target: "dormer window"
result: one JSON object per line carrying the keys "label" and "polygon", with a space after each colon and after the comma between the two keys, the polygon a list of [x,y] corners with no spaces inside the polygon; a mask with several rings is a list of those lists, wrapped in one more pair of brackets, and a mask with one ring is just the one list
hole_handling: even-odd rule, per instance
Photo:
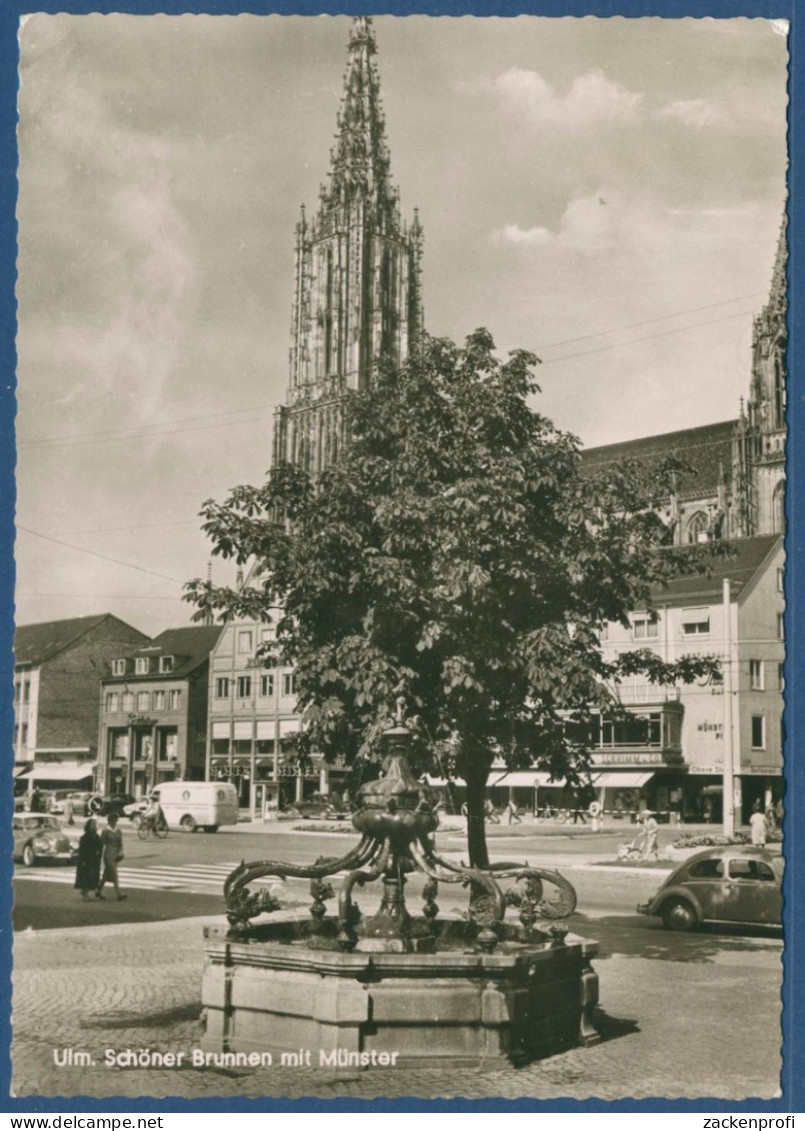
{"label": "dormer window", "polygon": [[150,662],[148,657],[139,657],[135,659],[135,673],[139,675],[149,674]]}
{"label": "dormer window", "polygon": [[174,663],[174,657],[170,655],[161,656],[159,662],[159,671],[162,673],[168,673],[173,671]]}
{"label": "dormer window", "polygon": [[121,676],[126,674],[126,659],[115,659],[111,661],[112,674],[115,676]]}

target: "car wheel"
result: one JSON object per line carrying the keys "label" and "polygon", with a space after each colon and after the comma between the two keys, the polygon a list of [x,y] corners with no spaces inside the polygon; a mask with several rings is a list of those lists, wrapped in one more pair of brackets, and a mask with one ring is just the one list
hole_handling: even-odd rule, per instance
{"label": "car wheel", "polygon": [[218,827],[217,823],[212,825],[208,825],[204,826],[204,832],[208,834],[215,833],[218,831]]}
{"label": "car wheel", "polygon": [[35,853],[31,844],[26,844],[23,849],[22,856],[22,862],[27,867],[34,866],[36,859]]}
{"label": "car wheel", "polygon": [[670,930],[679,931],[689,931],[694,929],[699,923],[694,909],[690,903],[683,899],[674,899],[667,902],[663,907],[662,916],[665,927]]}
{"label": "car wheel", "polygon": [[188,814],[183,817],[180,822],[180,826],[184,832],[191,833],[195,832],[197,828],[196,822],[192,816]]}

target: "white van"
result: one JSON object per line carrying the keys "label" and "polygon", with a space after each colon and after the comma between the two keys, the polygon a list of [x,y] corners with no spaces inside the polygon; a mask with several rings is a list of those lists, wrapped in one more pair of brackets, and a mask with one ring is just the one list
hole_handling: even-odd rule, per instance
{"label": "white van", "polygon": [[193,832],[200,828],[209,833],[216,832],[220,825],[236,825],[238,820],[238,796],[235,786],[230,783],[203,781],[172,781],[161,783],[151,791],[151,796],[160,804],[169,827],[177,827],[188,832]]}

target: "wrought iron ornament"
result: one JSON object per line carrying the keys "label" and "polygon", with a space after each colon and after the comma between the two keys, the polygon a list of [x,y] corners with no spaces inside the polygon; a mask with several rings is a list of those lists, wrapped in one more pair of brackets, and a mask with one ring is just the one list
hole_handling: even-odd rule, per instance
{"label": "wrought iron ornament", "polygon": [[[280,910],[280,902],[268,891],[250,892],[248,885],[261,877],[299,877],[311,879],[310,936],[321,936],[326,918],[326,901],[335,895],[334,887],[323,879],[346,870],[338,897],[336,944],[344,951],[361,950],[407,951],[425,948],[436,933],[438,883],[461,884],[471,890],[467,912],[468,939],[484,952],[491,953],[507,933],[504,919],[507,907],[519,908],[520,930],[528,941],[551,937],[554,945],[562,945],[567,928],[558,924],[576,909],[576,894],[572,885],[556,870],[517,864],[492,865],[487,868],[473,868],[447,860],[438,854],[433,838],[439,819],[423,787],[412,774],[405,754],[413,737],[398,706],[397,721],[383,733],[387,752],[381,777],[360,789],[353,824],[363,834],[360,843],[342,858],[321,858],[308,867],[280,861],[242,862],[229,876],[224,887],[231,938],[246,938],[256,930],[252,921],[264,913]],[[423,890],[423,915],[417,919],[409,914],[404,897],[405,877],[416,870],[428,878]],[[353,889],[381,879],[383,888],[379,910],[365,918],[353,898]],[[538,929],[541,920],[555,925],[545,932]],[[504,890],[501,881],[514,880],[514,885]]]}

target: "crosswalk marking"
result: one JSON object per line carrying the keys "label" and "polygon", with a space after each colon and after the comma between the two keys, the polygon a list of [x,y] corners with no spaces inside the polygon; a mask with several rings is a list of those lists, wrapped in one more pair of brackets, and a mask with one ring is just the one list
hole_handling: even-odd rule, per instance
{"label": "crosswalk marking", "polygon": [[[236,862],[223,864],[160,866],[137,868],[123,866],[118,869],[121,887],[145,890],[179,890],[192,891],[200,889],[207,891],[211,888],[222,893],[224,880],[237,866]],[[73,885],[76,876],[72,867],[37,867],[15,871],[15,880],[19,880]],[[266,877],[253,882],[257,884],[279,883],[278,878]]]}
{"label": "crosswalk marking", "polygon": [[[237,867],[239,862],[230,863],[188,864],[171,866],[160,865],[138,868],[122,866],[118,870],[121,887],[125,889],[177,891],[223,894],[223,884],[228,875]],[[14,880],[54,883],[73,886],[75,879],[74,867],[48,867],[36,866],[32,868],[15,870]],[[250,882],[254,886],[269,886],[282,883],[279,877],[266,876]],[[329,879],[338,879],[347,873],[341,871]],[[296,883],[308,884],[308,880],[296,878]],[[295,882],[291,876],[287,882]]]}

